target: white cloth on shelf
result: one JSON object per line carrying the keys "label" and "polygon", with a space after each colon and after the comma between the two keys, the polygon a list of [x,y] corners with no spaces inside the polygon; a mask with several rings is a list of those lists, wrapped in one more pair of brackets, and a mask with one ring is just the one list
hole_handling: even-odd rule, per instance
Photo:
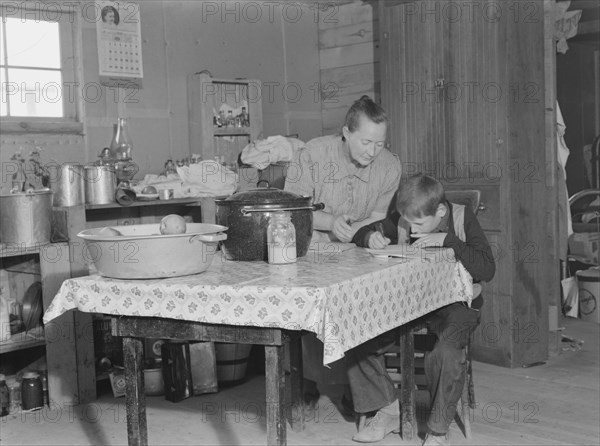
{"label": "white cloth on shelf", "polygon": [[186,166],[177,167],[177,173],[166,175],[147,174],[142,181],[132,185],[132,189],[139,195],[145,187],[150,186],[156,187],[157,191],[168,189],[173,190],[173,198],[204,197],[230,195],[235,192],[238,182],[238,174],[230,170],[213,160],[208,160]]}
{"label": "white cloth on shelf", "polygon": [[249,144],[242,150],[241,157],[242,162],[258,169],[263,170],[272,163],[281,162],[287,162],[292,161],[297,150],[305,144],[300,139],[286,137],[279,135],[271,136],[265,139],[255,141]]}
{"label": "white cloth on shelf", "polygon": [[212,160],[206,160],[189,166],[177,167],[177,172],[183,181],[181,192],[183,197],[201,197],[230,195],[234,193],[237,187],[238,181],[238,174],[228,169],[224,166]]}

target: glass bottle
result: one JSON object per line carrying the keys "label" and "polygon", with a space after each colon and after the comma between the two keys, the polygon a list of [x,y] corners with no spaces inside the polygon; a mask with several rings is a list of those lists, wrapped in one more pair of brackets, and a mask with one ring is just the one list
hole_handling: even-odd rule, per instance
{"label": "glass bottle", "polygon": [[235,120],[233,115],[232,110],[229,110],[227,114],[226,125],[227,127],[231,127],[235,126]]}
{"label": "glass bottle", "polygon": [[34,372],[27,372],[23,375],[23,379],[21,385],[22,410],[35,410],[43,407],[43,385],[38,373]]}
{"label": "glass bottle", "polygon": [[284,264],[296,262],[297,257],[296,242],[296,235],[295,228],[291,220],[291,213],[283,211],[281,212],[275,212],[271,214],[267,230],[268,262],[272,264]]}
{"label": "glass bottle", "polygon": [[127,118],[118,118],[118,123],[114,125],[114,132],[110,147],[112,159],[120,160],[131,160],[133,146],[133,142],[128,131],[128,127]]}
{"label": "glass bottle", "polygon": [[249,115],[248,115],[246,107],[242,107],[241,117],[242,125],[242,126],[247,127],[249,127],[250,123],[249,122]]}
{"label": "glass bottle", "polygon": [[6,381],[5,375],[0,374],[0,417],[3,417],[9,414],[9,403],[10,405],[9,390]]}

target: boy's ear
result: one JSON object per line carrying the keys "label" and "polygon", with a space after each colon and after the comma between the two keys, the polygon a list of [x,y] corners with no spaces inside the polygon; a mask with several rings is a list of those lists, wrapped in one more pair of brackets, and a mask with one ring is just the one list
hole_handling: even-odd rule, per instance
{"label": "boy's ear", "polygon": [[342,135],[347,139],[348,139],[350,132],[347,126],[343,126],[342,131]]}
{"label": "boy's ear", "polygon": [[436,211],[436,215],[441,218],[442,217],[446,216],[448,210],[447,206],[443,203],[440,203]]}

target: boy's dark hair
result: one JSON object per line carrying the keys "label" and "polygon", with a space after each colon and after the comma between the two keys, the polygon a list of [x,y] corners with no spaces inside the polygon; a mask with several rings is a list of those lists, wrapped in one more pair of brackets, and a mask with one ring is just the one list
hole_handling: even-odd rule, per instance
{"label": "boy's dark hair", "polygon": [[355,131],[359,124],[360,115],[363,115],[376,124],[388,122],[388,117],[383,108],[372,100],[368,95],[364,95],[354,102],[348,111],[346,115],[344,124],[348,129],[351,132]]}
{"label": "boy's dark hair", "polygon": [[430,176],[419,173],[409,177],[406,181],[401,182],[398,190],[396,202],[396,207],[399,213],[410,218],[418,218],[435,215],[440,203],[445,202],[445,194],[443,185],[436,179]]}

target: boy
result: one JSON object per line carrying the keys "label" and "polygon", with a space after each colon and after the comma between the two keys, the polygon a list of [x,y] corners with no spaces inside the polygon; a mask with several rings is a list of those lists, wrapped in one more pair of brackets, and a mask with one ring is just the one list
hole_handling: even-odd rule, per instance
{"label": "boy", "polygon": [[[389,213],[385,220],[361,228],[352,239],[359,246],[380,249],[392,242],[411,243],[416,246],[440,246],[453,249],[455,256],[469,272],[475,282],[492,280],[495,270],[493,256],[487,240],[473,212],[468,207],[448,202],[445,198],[444,189],[440,182],[434,178],[418,173],[399,185],[395,206],[398,213]],[[460,302],[449,305],[424,316],[431,332],[436,333],[437,339],[434,349],[425,356],[425,371],[431,398],[431,413],[427,422],[428,430],[423,445],[449,444],[448,429],[456,413],[456,406],[461,395],[466,375],[466,360],[463,350],[471,334],[479,322],[479,311],[484,300],[478,295],[473,301],[470,308],[464,303]],[[386,370],[383,355],[394,343],[394,333],[388,332],[347,352],[348,376],[356,413],[377,412],[352,439],[358,442],[377,442],[399,428],[399,407],[395,388]]]}

